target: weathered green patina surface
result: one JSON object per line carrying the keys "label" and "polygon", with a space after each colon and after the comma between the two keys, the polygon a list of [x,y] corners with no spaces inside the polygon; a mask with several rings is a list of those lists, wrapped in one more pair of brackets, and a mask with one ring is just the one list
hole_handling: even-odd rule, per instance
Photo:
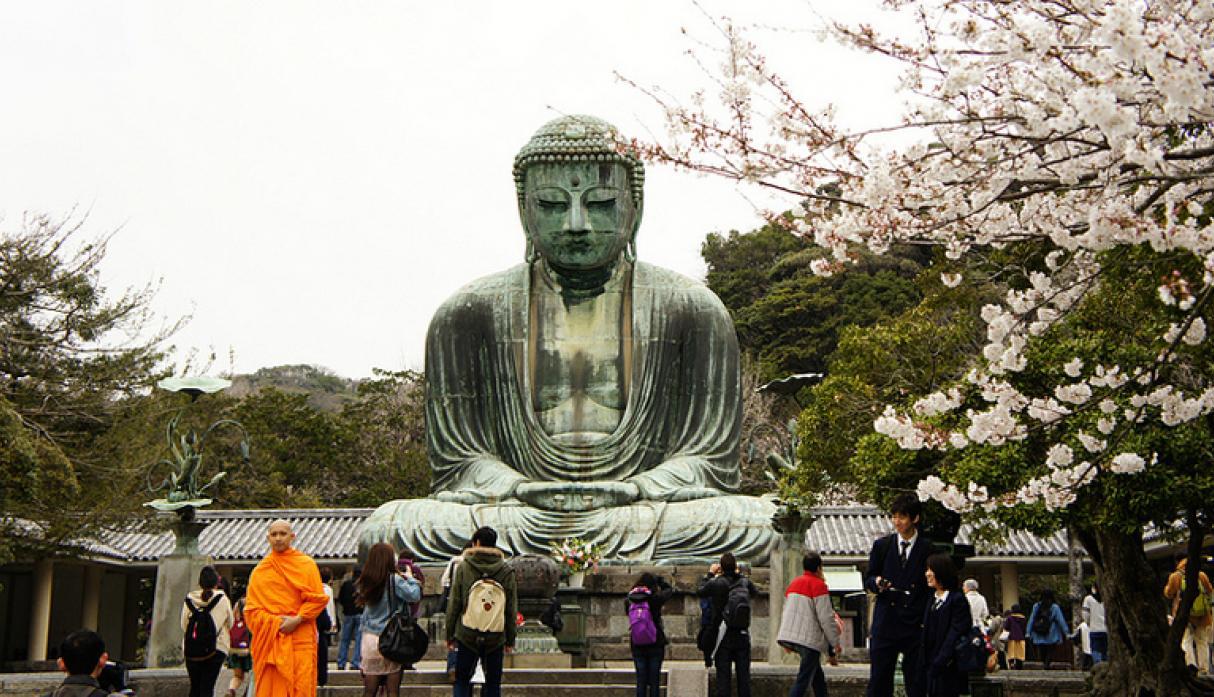
{"label": "weathered green patina surface", "polygon": [[727,551],[756,562],[765,561],[775,538],[772,501],[735,494],[740,480],[738,453],[741,407],[737,340],[731,319],[719,300],[702,284],[635,259],[635,238],[643,207],[643,167],[629,152],[617,152],[614,127],[592,117],[571,115],[544,125],[515,159],[520,211],[528,242],[526,263],[469,284],[442,305],[432,320],[427,339],[427,434],[433,480],[430,499],[387,502],[366,521],[361,538],[364,548],[380,540],[411,548],[423,559],[443,559],[457,552],[476,526],[492,524],[512,551],[545,554],[551,541],[576,535],[602,543],[609,558],[644,560],[701,558]]}

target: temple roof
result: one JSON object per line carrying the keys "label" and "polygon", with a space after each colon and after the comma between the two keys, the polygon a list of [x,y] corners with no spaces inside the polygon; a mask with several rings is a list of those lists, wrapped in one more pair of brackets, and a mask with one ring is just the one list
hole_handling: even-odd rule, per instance
{"label": "temple roof", "polygon": [[[807,547],[816,549],[825,557],[867,557],[874,540],[892,532],[887,513],[879,508],[868,506],[838,506],[813,509],[814,522],[807,534]],[[1062,531],[1046,537],[1040,537],[1024,531],[1008,531],[1005,541],[995,544],[976,542],[976,559],[984,560],[1067,557],[1067,539]],[[972,526],[963,524],[955,542],[962,544],[974,543]]]}
{"label": "temple roof", "polygon": [[[212,510],[200,510],[196,519],[209,523],[199,538],[200,551],[211,556],[219,563],[254,563],[266,553],[265,530],[270,521],[281,517],[291,522],[297,535],[296,547],[319,561],[352,562],[357,556],[357,536],[360,525],[374,510],[370,508],[344,508],[338,509]],[[891,532],[885,511],[870,506],[837,506],[813,509],[814,522],[807,534],[807,547],[819,550],[828,561],[860,561],[866,558],[874,540]],[[154,563],[173,549],[173,538],[170,532],[134,528],[121,531],[107,531],[79,544],[85,555],[121,563],[141,565]],[[1060,532],[1045,538],[1013,530],[1001,544],[977,544],[977,561],[1065,559],[1067,545],[1065,535]],[[963,543],[971,542],[972,528],[964,525],[956,541]]]}

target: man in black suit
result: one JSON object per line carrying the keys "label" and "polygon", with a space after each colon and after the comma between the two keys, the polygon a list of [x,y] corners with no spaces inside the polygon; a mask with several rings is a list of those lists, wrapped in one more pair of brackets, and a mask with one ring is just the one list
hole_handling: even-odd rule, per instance
{"label": "man in black suit", "polygon": [[871,550],[865,578],[865,588],[876,595],[870,637],[870,679],[866,697],[890,697],[893,693],[894,675],[898,654],[902,655],[904,681],[908,697],[923,697],[925,686],[918,684],[916,671],[922,639],[923,621],[929,594],[925,579],[926,561],[931,552],[931,542],[918,533],[922,505],[914,494],[901,494],[893,502],[890,509],[890,519],[896,532],[877,540]]}

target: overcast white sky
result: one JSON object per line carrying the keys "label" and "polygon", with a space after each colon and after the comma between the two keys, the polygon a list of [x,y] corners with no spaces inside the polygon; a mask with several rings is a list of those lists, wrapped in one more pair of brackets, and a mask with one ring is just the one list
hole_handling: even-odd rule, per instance
{"label": "overcast white sky", "polygon": [[[680,29],[711,41],[715,30],[688,0],[389,2],[226,1],[60,2],[41,0],[0,4],[0,229],[14,231],[25,211],[88,211],[87,230],[99,235],[119,228],[103,267],[103,283],[114,289],[163,280],[154,306],[164,317],[194,317],[173,341],[180,358],[191,348],[220,354],[213,372],[295,363],[319,364],[351,378],[369,375],[372,368],[421,368],[425,329],[435,308],[460,285],[520,261],[524,247],[510,172],[513,156],[540,124],[563,113],[591,113],[613,122],[629,135],[662,130],[661,114],[649,99],[613,77],[613,71],[684,96],[706,80],[685,52],[693,46]],[[843,119],[863,124],[898,111],[894,71],[818,39],[821,17],[875,16],[875,0],[734,2],[702,0],[707,13],[783,27],[756,35],[806,96],[838,105]],[[754,205],[771,203],[726,183],[650,166],[638,249],[640,258],[702,279],[699,246],[707,232],[757,227]]]}

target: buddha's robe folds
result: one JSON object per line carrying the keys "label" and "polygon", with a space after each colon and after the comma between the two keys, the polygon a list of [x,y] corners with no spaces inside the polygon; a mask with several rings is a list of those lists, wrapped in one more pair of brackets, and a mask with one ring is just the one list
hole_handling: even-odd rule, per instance
{"label": "buddha's robe folds", "polygon": [[[545,431],[533,409],[529,330],[534,321],[530,266],[524,264],[478,281],[460,290],[437,311],[428,332],[426,352],[426,431],[433,478],[431,499],[395,501],[382,505],[365,523],[360,537],[363,550],[379,540],[406,546],[426,560],[442,560],[458,553],[475,528],[492,525],[513,552],[548,553],[549,542],[576,535],[602,543],[609,559],[652,560],[705,557],[728,551],[757,563],[765,562],[775,535],[770,521],[776,507],[769,499],[735,495],[740,479],[738,456],[741,404],[737,341],[731,318],[717,297],[701,284],[659,267],[636,263],[623,305],[631,317],[624,374],[626,405],[619,426],[603,439],[587,444],[559,442]],[[625,505],[570,512],[529,506],[513,496],[515,485],[524,482],[630,482],[640,489],[639,501]]]}
{"label": "buddha's robe folds", "polygon": [[[273,551],[261,561],[251,574],[246,598],[245,621],[252,635],[250,650],[254,663],[256,697],[301,697],[317,695],[317,632],[314,619],[327,607],[328,597],[324,592],[318,568],[312,558],[293,548],[281,553]],[[302,616],[304,620],[290,635],[279,632],[282,616]]]}

